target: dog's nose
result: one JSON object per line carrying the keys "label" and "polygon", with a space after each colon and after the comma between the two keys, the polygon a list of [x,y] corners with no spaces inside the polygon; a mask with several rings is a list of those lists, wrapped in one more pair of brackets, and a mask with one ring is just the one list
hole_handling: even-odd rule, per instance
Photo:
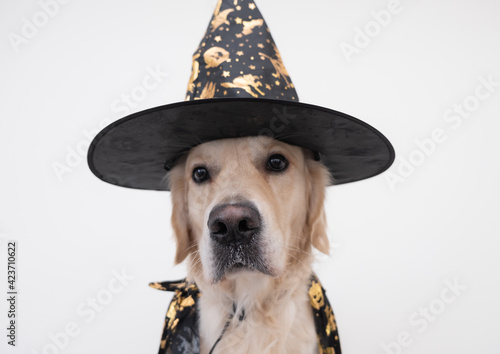
{"label": "dog's nose", "polygon": [[250,243],[256,233],[260,230],[261,224],[260,215],[256,208],[251,205],[245,204],[224,204],[214,207],[210,213],[207,224],[209,229],[211,238],[219,243],[223,245],[233,244],[238,245]]}

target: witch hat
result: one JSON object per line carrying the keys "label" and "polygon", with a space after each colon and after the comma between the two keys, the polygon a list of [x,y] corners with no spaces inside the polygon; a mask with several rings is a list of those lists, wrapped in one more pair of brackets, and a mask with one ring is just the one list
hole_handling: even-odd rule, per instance
{"label": "witch hat", "polygon": [[296,91],[264,19],[253,1],[247,0],[219,0],[204,37],[195,53],[185,101],[153,108],[130,115],[107,126],[92,141],[88,154],[88,163],[91,170],[101,180],[124,187],[153,190],[169,190],[164,181],[165,173],[173,167],[177,159],[196,145],[217,139],[267,135],[284,142],[310,149],[329,170],[332,176],[332,184],[341,184],[360,180],[380,174],[390,166],[394,159],[394,151],[389,141],[377,130],[361,120],[330,109],[298,102]]}

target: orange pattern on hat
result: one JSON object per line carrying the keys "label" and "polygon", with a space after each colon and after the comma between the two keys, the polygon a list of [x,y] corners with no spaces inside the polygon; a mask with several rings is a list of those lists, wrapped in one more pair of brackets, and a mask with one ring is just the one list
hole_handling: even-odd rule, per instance
{"label": "orange pattern on hat", "polygon": [[205,35],[193,56],[192,70],[187,89],[186,100],[208,99],[226,97],[238,97],[265,98],[298,101],[298,97],[285,66],[264,19],[253,1],[245,0],[219,0]]}

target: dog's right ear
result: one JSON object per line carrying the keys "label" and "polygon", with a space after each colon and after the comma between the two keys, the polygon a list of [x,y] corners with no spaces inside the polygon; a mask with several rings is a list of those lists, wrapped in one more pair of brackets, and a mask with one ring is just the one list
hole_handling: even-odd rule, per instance
{"label": "dog's right ear", "polygon": [[321,252],[327,255],[329,254],[329,240],[326,232],[327,226],[326,217],[323,203],[325,198],[325,188],[329,185],[331,176],[327,168],[320,162],[312,159],[311,159],[307,159],[307,167],[309,174],[309,187],[307,224],[309,228],[309,232],[312,246]]}
{"label": "dog's right ear", "polygon": [[189,249],[192,243],[188,217],[187,202],[186,198],[187,192],[187,188],[184,173],[185,175],[185,161],[179,161],[167,175],[168,184],[171,192],[172,208],[171,222],[174,232],[177,244],[175,260],[175,264],[179,264],[187,257]]}

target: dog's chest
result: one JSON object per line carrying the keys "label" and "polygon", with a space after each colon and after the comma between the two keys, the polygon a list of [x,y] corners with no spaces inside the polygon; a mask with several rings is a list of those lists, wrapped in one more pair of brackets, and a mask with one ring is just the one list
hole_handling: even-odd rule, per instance
{"label": "dog's chest", "polygon": [[201,354],[208,354],[220,337],[220,341],[215,345],[213,353],[224,353],[245,354],[254,353],[291,354],[318,353],[317,338],[314,321],[308,301],[304,299],[292,299],[286,303],[270,304],[274,308],[269,308],[265,311],[258,307],[245,311],[245,317],[241,316],[241,312],[237,313],[225,331],[224,330],[229,318],[228,311],[232,311],[231,307],[221,311],[221,304],[210,304],[206,301],[200,301],[199,313],[200,319],[200,334]]}

